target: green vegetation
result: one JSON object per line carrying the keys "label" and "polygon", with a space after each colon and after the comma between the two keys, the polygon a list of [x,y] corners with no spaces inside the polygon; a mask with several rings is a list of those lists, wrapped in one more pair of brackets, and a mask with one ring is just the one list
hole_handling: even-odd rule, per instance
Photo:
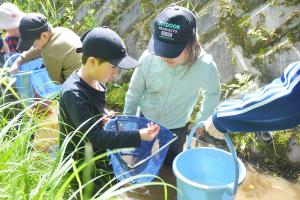
{"label": "green vegetation", "polygon": [[[13,81],[1,71],[0,76],[1,89],[0,102],[0,199],[67,199],[73,195],[80,199],[85,199],[89,194],[83,192],[82,188],[77,191],[70,187],[70,182],[78,180],[78,172],[90,167],[96,160],[104,159],[107,155],[101,155],[88,160],[80,165],[73,160],[62,158],[63,149],[49,153],[35,149],[32,139],[39,129],[43,127],[46,116],[30,112],[35,104],[28,106],[25,101],[21,99],[12,87]],[[290,13],[279,13],[279,17],[287,17],[286,23],[274,30],[267,29],[265,23],[266,14],[260,13],[257,23],[252,25],[250,17],[247,13],[267,1],[257,1],[237,0],[235,4],[228,0],[220,0],[221,11],[219,22],[210,30],[200,35],[200,42],[204,44],[210,42],[223,31],[225,33],[229,48],[238,45],[243,49],[243,53],[262,74],[260,78],[262,83],[269,82],[272,78],[266,62],[272,63],[277,53],[290,49],[292,44],[300,41],[299,11],[296,10]],[[290,130],[274,132],[273,137],[273,142],[267,143],[257,139],[254,133],[250,134],[235,134],[233,138],[238,154],[250,162],[258,164],[263,170],[283,176],[291,180],[299,182],[300,169],[289,162],[286,155],[288,142],[293,137],[297,137],[300,141],[299,128]],[[35,1],[13,0],[12,2],[25,12],[42,12],[54,26],[62,26],[70,28],[77,32],[83,32],[97,25],[96,14],[103,5],[105,1],[75,1],[55,0]],[[151,23],[154,18],[163,8],[171,3],[185,6],[194,11],[197,16],[212,1],[208,0],[195,2],[190,0],[178,1],[166,0],[154,6],[151,1],[132,1],[128,0],[122,1],[112,0],[109,6],[113,11],[103,20],[103,24],[115,30],[119,30],[119,23],[123,12],[136,3],[140,3],[142,15],[133,26],[124,33],[123,39],[133,35],[137,38],[136,47],[145,48],[151,35]],[[123,74],[122,81],[108,85],[107,106],[118,112],[122,112],[124,105],[124,101],[132,71]],[[254,78],[251,74],[238,74],[230,81],[222,85],[222,100],[229,98],[233,95],[246,91],[253,82]],[[144,185],[128,186],[128,180],[113,186],[108,186],[106,192],[102,191],[98,199],[107,199],[115,197],[121,193]],[[80,22],[74,22],[78,9],[82,2],[92,6]],[[287,0],[280,4],[287,6],[300,5],[299,0]],[[190,120],[195,120],[195,115],[200,109],[202,100],[200,97]],[[166,186],[171,186],[159,181],[150,184],[161,185],[165,188],[165,199],[167,199],[167,193]],[[278,44],[285,37],[288,39],[288,43]],[[280,5],[276,0],[271,2],[273,6]],[[73,169],[73,173],[67,174],[68,169]],[[231,63],[236,64],[234,56]],[[239,13],[240,8],[245,14]]]}
{"label": "green vegetation", "polygon": [[[138,178],[137,176],[115,184],[114,180],[108,179],[110,172],[105,172],[100,169],[100,175],[96,179],[105,179],[106,181],[100,189],[98,195],[93,197],[89,194],[91,190],[85,190],[91,184],[83,184],[79,179],[79,173],[83,172],[83,180],[90,180],[91,175],[89,169],[93,166],[96,161],[106,159],[109,154],[117,151],[112,151],[98,156],[92,157],[92,152],[91,147],[88,143],[85,148],[86,155],[86,160],[80,163],[68,157],[63,157],[66,146],[72,137],[76,134],[77,130],[67,136],[59,149],[54,146],[51,152],[46,152],[36,148],[33,138],[41,129],[46,129],[57,134],[61,134],[57,129],[51,128],[45,128],[49,122],[46,120],[48,110],[58,108],[50,106],[43,114],[32,112],[36,106],[44,102],[31,99],[20,100],[18,96],[12,87],[14,80],[8,77],[1,71],[0,82],[1,80],[0,113],[0,150],[1,154],[0,159],[0,199],[6,199],[10,200],[21,199],[68,199],[72,197],[76,197],[76,199],[110,199],[130,190],[140,187],[150,185],[155,185],[164,187],[165,195],[165,199],[167,199],[167,187],[174,187],[165,183],[158,177],[157,181],[147,184],[129,185],[130,180]],[[76,190],[70,186],[74,183],[79,184],[80,188]],[[74,152],[78,151],[78,146]],[[151,176],[149,175],[140,175],[143,176]],[[31,105],[27,104],[31,101]],[[72,169],[72,173],[68,171]],[[96,181],[92,179],[90,182]]]}
{"label": "green vegetation", "polygon": [[287,155],[289,148],[288,144],[292,138],[296,138],[300,141],[298,134],[299,132],[299,128],[295,129],[291,129],[282,131],[276,131],[272,132],[273,138],[271,142],[266,142],[256,137],[255,133],[242,134],[244,133],[236,133],[232,136],[238,155],[253,164],[258,168],[262,170],[267,173],[277,176],[281,176],[291,181],[300,183],[299,182],[300,165],[294,164],[291,163],[288,158]]}

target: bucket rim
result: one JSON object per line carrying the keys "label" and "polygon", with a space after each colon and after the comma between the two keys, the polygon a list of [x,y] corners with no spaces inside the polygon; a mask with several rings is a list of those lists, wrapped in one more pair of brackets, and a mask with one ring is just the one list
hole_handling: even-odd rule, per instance
{"label": "bucket rim", "polygon": [[[224,150],[218,148],[208,147],[198,147],[196,148],[186,149],[186,150],[177,155],[173,162],[172,168],[175,175],[176,179],[178,178],[185,183],[194,187],[206,190],[218,190],[231,189],[233,186],[234,182],[233,182],[229,184],[217,186],[210,186],[198,183],[190,180],[184,176],[182,174],[178,169],[176,164],[179,158],[184,154],[190,151],[191,151],[199,149],[203,149],[217,151],[224,153],[225,153],[230,156],[232,154]],[[238,158],[237,158],[240,168],[241,174],[239,172],[238,185],[239,185],[243,182],[246,176],[246,168],[243,162]],[[240,175],[243,175],[242,176],[242,177],[240,181]]]}

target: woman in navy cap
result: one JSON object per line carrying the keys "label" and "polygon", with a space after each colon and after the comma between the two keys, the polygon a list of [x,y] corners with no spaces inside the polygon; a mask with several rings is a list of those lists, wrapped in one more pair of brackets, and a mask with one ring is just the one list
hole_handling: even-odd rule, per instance
{"label": "woman in navy cap", "polygon": [[[171,165],[175,156],[183,150],[189,121],[193,110],[199,97],[203,98],[200,111],[198,113],[196,122],[206,120],[213,112],[219,101],[220,95],[220,85],[219,78],[216,66],[211,55],[207,54],[201,47],[197,39],[197,34],[196,19],[192,12],[183,7],[177,6],[171,6],[164,9],[156,18],[154,22],[153,33],[147,49],[139,59],[141,66],[134,71],[125,100],[124,114],[133,115],[137,114],[137,108],[140,107],[141,114],[147,118],[157,122],[173,131],[178,136],[178,140],[171,145],[166,160],[166,164]],[[204,129],[199,129],[196,131],[200,134]]]}

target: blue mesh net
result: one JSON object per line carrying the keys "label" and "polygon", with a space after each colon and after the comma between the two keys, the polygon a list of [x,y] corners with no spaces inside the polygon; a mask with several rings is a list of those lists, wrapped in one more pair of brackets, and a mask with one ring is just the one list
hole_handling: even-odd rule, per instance
{"label": "blue mesh net", "polygon": [[[112,154],[110,158],[113,168],[114,173],[120,181],[124,180],[128,178],[136,175],[145,174],[158,175],[160,169],[163,163],[167,153],[170,144],[177,139],[176,135],[164,127],[160,125],[160,131],[156,139],[152,141],[142,141],[140,148],[134,148],[131,150],[124,150],[118,153]],[[151,121],[142,117],[126,116],[121,115],[111,120],[106,124],[104,128],[106,130],[115,131],[138,130],[147,127],[147,124]],[[153,177],[143,177],[131,181],[132,184],[150,182],[155,178]]]}
{"label": "blue mesh net", "polygon": [[[52,82],[43,64],[43,59],[39,58],[28,62],[21,65],[17,74],[12,74],[16,79],[15,85],[22,98],[33,98],[36,92],[40,97],[45,98],[50,98],[54,96],[59,93],[61,86]],[[6,62],[4,66],[7,67],[11,67],[15,61],[21,54],[13,54]]]}

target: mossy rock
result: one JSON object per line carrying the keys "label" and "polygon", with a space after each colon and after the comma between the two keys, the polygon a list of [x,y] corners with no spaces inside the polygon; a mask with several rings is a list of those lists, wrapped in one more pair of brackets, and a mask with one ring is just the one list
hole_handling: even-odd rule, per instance
{"label": "mossy rock", "polygon": [[116,112],[122,112],[124,108],[125,103],[125,99],[126,93],[128,89],[129,83],[125,83],[120,85],[113,84],[109,84],[107,88],[108,88],[108,92],[106,96],[106,104],[108,108],[113,110]]}
{"label": "mossy rock", "polygon": [[300,172],[300,165],[292,163],[288,158],[287,154],[289,147],[289,141],[299,133],[299,128],[294,128],[296,129],[291,129],[282,131],[278,131],[272,132],[273,138],[271,142],[266,142],[260,139],[253,133],[237,133],[232,135],[232,138],[239,156],[240,157],[257,166],[264,171],[266,171],[269,173],[285,177],[289,180],[297,182],[299,177],[297,176]]}

